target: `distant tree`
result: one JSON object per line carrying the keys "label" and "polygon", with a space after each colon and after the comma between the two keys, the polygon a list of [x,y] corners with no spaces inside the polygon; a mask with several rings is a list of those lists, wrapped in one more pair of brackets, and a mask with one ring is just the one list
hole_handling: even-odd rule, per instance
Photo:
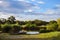
{"label": "distant tree", "polygon": [[34,23],[38,26],[44,25],[48,24],[48,22],[40,20],[34,20],[34,22],[32,23]]}
{"label": "distant tree", "polygon": [[42,21],[40,20],[34,20],[34,23],[38,26],[42,25]]}
{"label": "distant tree", "polygon": [[40,31],[38,32],[43,33],[54,31],[57,31],[58,27],[58,23],[57,25],[56,21],[50,21],[49,24],[45,25],[43,26],[45,27],[40,27]]}
{"label": "distant tree", "polygon": [[20,21],[20,25],[25,25],[26,23],[24,21]]}
{"label": "distant tree", "polygon": [[58,20],[57,18],[58,29],[60,32],[60,17]]}
{"label": "distant tree", "polygon": [[30,31],[31,24],[29,23],[30,24],[26,24],[26,27],[25,25],[24,30]]}
{"label": "distant tree", "polygon": [[7,21],[9,23],[15,23],[15,19],[16,20],[14,16],[10,16]]}
{"label": "distant tree", "polygon": [[35,25],[37,24],[27,24],[25,28],[24,29],[28,31],[38,31],[39,29],[40,28]]}
{"label": "distant tree", "polygon": [[6,19],[2,18],[0,20],[0,24],[5,24],[6,23]]}
{"label": "distant tree", "polygon": [[47,28],[47,30],[56,31],[58,27],[58,24],[56,23],[51,23],[46,26]]}
{"label": "distant tree", "polygon": [[20,26],[20,21],[18,20],[16,20],[16,24],[19,24]]}
{"label": "distant tree", "polygon": [[36,24],[32,24],[31,27],[31,31],[39,31],[40,28],[39,27],[38,28]]}
{"label": "distant tree", "polygon": [[16,20],[16,24],[17,23],[20,25],[25,25],[26,23],[27,22],[23,21]]}
{"label": "distant tree", "polygon": [[57,23],[57,21],[53,20],[48,23],[50,24]]}

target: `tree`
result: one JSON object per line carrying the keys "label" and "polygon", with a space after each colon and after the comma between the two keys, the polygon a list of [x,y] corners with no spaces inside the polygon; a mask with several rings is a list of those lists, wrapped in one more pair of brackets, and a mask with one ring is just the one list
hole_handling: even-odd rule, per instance
{"label": "tree", "polygon": [[24,21],[20,21],[20,25],[25,25],[26,23]]}
{"label": "tree", "polygon": [[57,23],[57,21],[53,20],[48,23],[50,24]]}
{"label": "tree", "polygon": [[49,30],[53,31],[57,30],[58,26],[58,24],[56,23],[51,23],[47,25],[46,26],[47,30]]}
{"label": "tree", "polygon": [[34,20],[34,23],[38,26],[42,25],[42,21],[40,20]]}
{"label": "tree", "polygon": [[11,32],[12,33],[18,33],[21,29],[22,31],[22,27],[20,25],[16,24],[15,25],[11,25],[13,26]]}
{"label": "tree", "polygon": [[57,18],[58,29],[60,32],[60,17],[58,20]]}
{"label": "tree", "polygon": [[25,28],[24,29],[28,31],[38,31],[39,29],[40,28],[35,25],[37,24],[27,24]]}
{"label": "tree", "polygon": [[2,18],[0,20],[0,24],[5,24],[6,23],[6,19]]}
{"label": "tree", "polygon": [[48,24],[48,22],[40,20],[34,20],[34,22],[32,23],[34,23],[38,26],[44,25]]}
{"label": "tree", "polygon": [[20,26],[20,21],[18,20],[16,20],[16,24],[19,24]]}
{"label": "tree", "polygon": [[9,22],[7,23],[15,23],[15,19],[16,20],[14,16],[10,16],[7,21]]}

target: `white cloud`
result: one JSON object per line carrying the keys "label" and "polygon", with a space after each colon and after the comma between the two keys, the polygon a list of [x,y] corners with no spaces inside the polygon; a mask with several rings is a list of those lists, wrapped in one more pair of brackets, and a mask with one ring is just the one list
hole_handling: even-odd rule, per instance
{"label": "white cloud", "polygon": [[[28,11],[28,12],[32,12],[32,10],[33,8],[32,7],[34,7],[35,5],[33,5],[29,3],[26,3],[26,2],[19,2],[15,5],[20,4],[19,6],[19,9],[17,7],[14,6],[14,7],[11,4],[14,4],[8,1],[3,1],[3,3],[0,4],[0,6],[1,8],[0,8],[0,11],[3,11],[3,12],[10,12],[10,13],[12,12],[12,13],[23,13],[25,9],[26,11]],[[29,9],[30,7],[31,9]],[[15,4],[15,3],[14,3]]]}
{"label": "white cloud", "polygon": [[41,4],[45,4],[45,2],[41,1],[37,1],[37,3]]}
{"label": "white cloud", "polygon": [[35,0],[30,0],[33,1],[37,1]]}
{"label": "white cloud", "polygon": [[25,0],[14,0],[17,1],[27,1]]}
{"label": "white cloud", "polygon": [[27,0],[26,2],[28,3],[32,3],[31,2]]}
{"label": "white cloud", "polygon": [[33,12],[33,10],[31,9],[27,9],[29,10],[24,10],[24,12]]}
{"label": "white cloud", "polygon": [[9,3],[9,2],[4,1],[0,1],[0,6],[5,8],[6,7],[10,6]]}
{"label": "white cloud", "polygon": [[55,5],[54,9],[47,9],[47,11],[43,13],[48,14],[60,15],[60,5]]}
{"label": "white cloud", "polygon": [[42,9],[38,6],[35,6],[32,8],[37,9]]}
{"label": "white cloud", "polygon": [[[59,18],[60,16],[57,15],[50,15],[50,14],[56,14],[57,13],[58,14],[58,12],[60,13],[60,11],[58,11],[53,9],[49,9],[45,12],[45,14],[48,14],[48,15],[44,15],[44,14],[42,16],[41,13],[39,14],[39,13],[36,13],[35,15],[34,11],[36,11],[36,10],[40,10],[40,8],[37,3],[37,5],[31,4],[30,3],[25,3],[28,2],[27,0],[26,2],[21,2],[21,1],[25,1],[25,0],[19,0],[20,2],[19,3],[18,2],[16,3],[17,6],[17,3],[19,4],[20,8],[16,8],[16,7],[14,7],[11,5],[10,4],[13,4],[10,2],[9,1],[7,2],[7,1],[2,1],[0,2],[1,4],[0,5],[2,7],[2,9],[0,8],[0,18],[7,18],[12,15],[15,16],[17,20],[18,19],[18,20],[34,20],[35,19],[47,20],[48,22],[49,20],[53,20],[53,19],[56,20],[56,18]],[[42,1],[38,1],[39,4],[45,4],[45,2]],[[29,12],[33,12],[31,14],[34,14],[34,15],[30,15],[30,13]],[[29,14],[29,15],[26,15],[26,14]],[[24,14],[26,12],[26,14]],[[35,1],[33,0],[33,1]],[[6,11],[8,11],[6,12]],[[14,2],[15,3],[15,2]],[[59,6],[59,5],[58,5]],[[24,13],[23,12],[24,12]],[[50,16],[49,15],[50,15]],[[58,17],[57,16],[58,16]]]}
{"label": "white cloud", "polygon": [[20,18],[24,15],[16,14],[12,13],[0,12],[0,18],[5,18],[6,19],[11,16],[13,16],[18,20],[22,20],[22,18]]}
{"label": "white cloud", "polygon": [[28,12],[32,12],[34,10],[29,9]]}
{"label": "white cloud", "polygon": [[10,16],[14,16],[16,15],[12,13],[0,12],[0,18],[6,18],[6,19]]}
{"label": "white cloud", "polygon": [[55,11],[51,9],[49,9],[44,13],[47,14],[55,14]]}
{"label": "white cloud", "polygon": [[60,4],[57,4],[56,7],[60,7]]}
{"label": "white cloud", "polygon": [[30,15],[18,14],[8,13],[4,12],[0,12],[0,18],[6,18],[6,19],[10,16],[16,16],[14,17],[18,20],[22,20],[20,21],[24,20],[23,21],[29,20],[33,20],[38,19],[46,21],[55,20],[59,17],[60,17],[59,15]]}
{"label": "white cloud", "polygon": [[0,4],[4,2],[2,1],[0,1]]}

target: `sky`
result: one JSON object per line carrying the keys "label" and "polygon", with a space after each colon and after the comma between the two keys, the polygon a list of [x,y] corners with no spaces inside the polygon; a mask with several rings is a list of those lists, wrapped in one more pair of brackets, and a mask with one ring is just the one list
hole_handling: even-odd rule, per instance
{"label": "sky", "polygon": [[6,18],[6,19],[10,16],[15,16],[17,20],[24,20],[22,21],[31,20],[36,20],[34,19],[42,20],[46,21],[55,20],[59,18],[60,18],[60,0],[0,0],[0,18]]}

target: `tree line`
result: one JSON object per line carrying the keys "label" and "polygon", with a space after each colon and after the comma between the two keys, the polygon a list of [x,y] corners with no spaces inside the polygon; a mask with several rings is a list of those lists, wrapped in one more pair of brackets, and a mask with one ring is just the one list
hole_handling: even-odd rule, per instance
{"label": "tree line", "polygon": [[7,18],[9,19],[0,18],[0,31],[7,33],[13,32],[16,33],[22,30],[29,31],[39,31],[40,33],[44,33],[54,31],[60,31],[60,19],[55,20],[57,21],[53,20],[49,21],[50,22],[40,20],[36,20],[38,19],[31,21],[24,21],[16,20],[14,16],[10,16],[10,17]]}

